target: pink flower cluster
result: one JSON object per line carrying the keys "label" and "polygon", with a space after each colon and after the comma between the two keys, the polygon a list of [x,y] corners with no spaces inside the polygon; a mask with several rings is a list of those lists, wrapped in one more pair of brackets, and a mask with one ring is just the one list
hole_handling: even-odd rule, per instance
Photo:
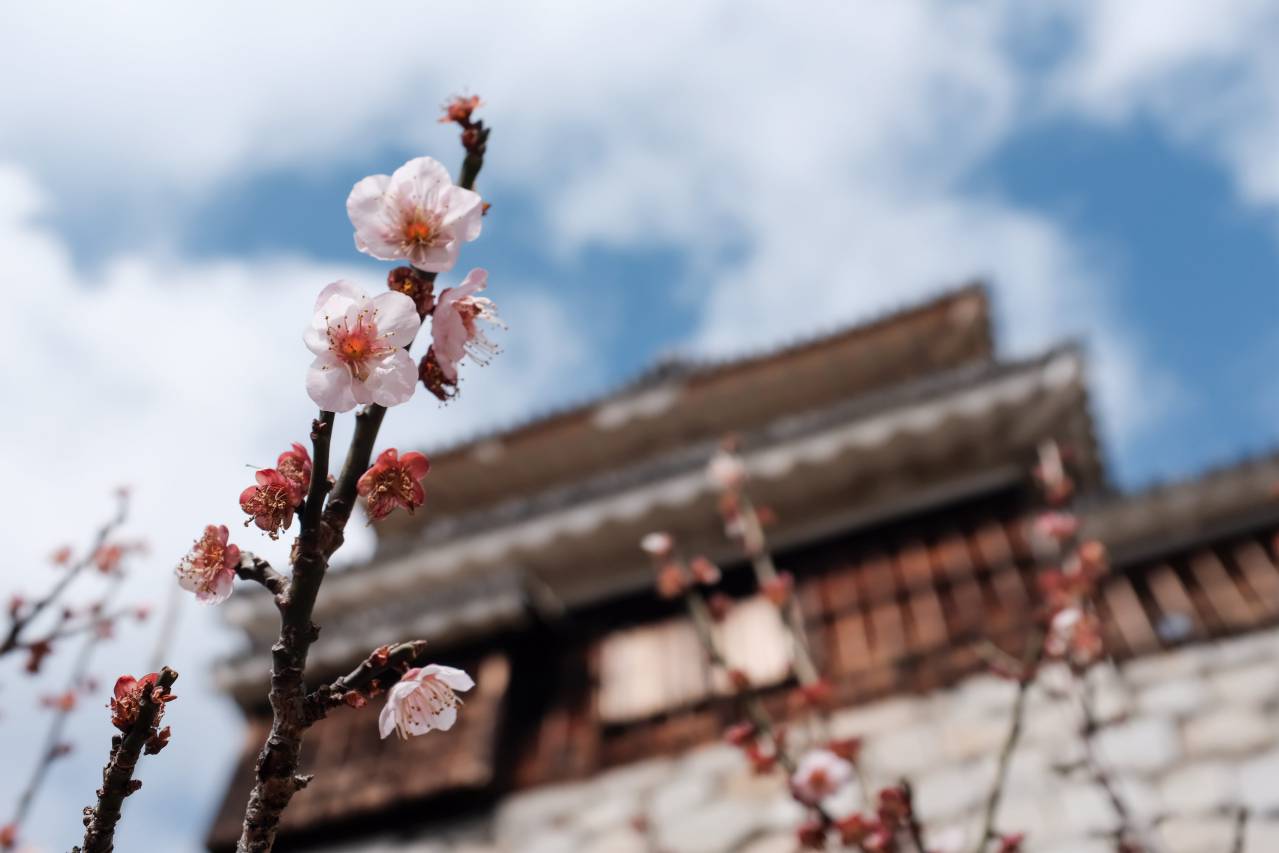
{"label": "pink flower cluster", "polygon": [[255,473],[256,484],[245,489],[241,494],[239,500],[242,510],[251,517],[244,524],[254,523],[273,539],[278,538],[279,533],[291,526],[295,511],[303,502],[310,484],[312,464],[308,451],[301,444],[293,443],[292,448],[278,456],[276,468],[261,469]]}
{"label": "pink flower cluster", "polygon": [[[307,392],[323,411],[344,412],[371,402],[388,408],[409,401],[419,380],[441,400],[454,396],[458,381],[458,365],[465,356],[483,365],[498,351],[476,322],[499,323],[492,301],[473,295],[486,287],[487,273],[481,269],[471,270],[460,285],[433,296],[435,274],[453,269],[462,245],[479,237],[485,206],[476,192],[454,185],[445,167],[427,156],[412,160],[390,175],[375,175],[357,182],[346,202],[358,250],[381,260],[406,260],[413,267],[394,269],[388,277],[389,291],[371,298],[346,280],[332,283],[321,292],[303,340],[315,356],[307,376]],[[419,365],[407,353],[426,316],[431,316],[432,343]],[[468,100],[457,107],[457,115],[468,121],[479,100]]]}

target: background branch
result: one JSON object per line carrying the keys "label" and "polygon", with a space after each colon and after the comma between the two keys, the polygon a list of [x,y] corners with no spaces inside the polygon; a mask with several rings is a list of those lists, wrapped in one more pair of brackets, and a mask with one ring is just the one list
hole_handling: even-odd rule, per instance
{"label": "background branch", "polygon": [[3,640],[0,640],[0,657],[23,646],[21,634],[42,612],[62,595],[70,585],[86,568],[92,564],[113,533],[123,524],[127,516],[128,504],[128,492],[122,489],[116,492],[117,506],[115,514],[100,527],[89,550],[77,561],[66,570],[46,595],[21,612],[13,614],[10,626]]}

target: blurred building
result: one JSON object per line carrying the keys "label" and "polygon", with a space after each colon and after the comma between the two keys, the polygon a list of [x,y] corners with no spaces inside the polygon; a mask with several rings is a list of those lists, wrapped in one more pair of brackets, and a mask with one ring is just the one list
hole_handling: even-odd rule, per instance
{"label": "blurred building", "polygon": [[[792,851],[799,813],[779,778],[754,777],[720,735],[740,715],[703,660],[679,605],[655,596],[651,567],[636,543],[649,530],[668,529],[690,553],[705,553],[726,568],[726,589],[742,599],[722,628],[736,662],[778,707],[790,693],[788,647],[771,606],[749,595],[754,580],[723,534],[703,466],[725,432],[741,436],[755,500],[777,514],[770,536],[779,565],[795,574],[813,648],[836,687],[835,734],[865,736],[868,772],[884,784],[909,775],[923,816],[935,832],[972,826],[1007,728],[1014,686],[984,672],[982,642],[1017,652],[1035,612],[1037,559],[1026,522],[1040,502],[1030,475],[1039,442],[1053,438],[1072,451],[1088,533],[1107,542],[1115,565],[1100,596],[1107,643],[1130,676],[1122,682],[1102,671],[1094,684],[1100,713],[1113,724],[1099,737],[1105,760],[1142,817],[1166,816],[1163,832],[1227,850],[1240,789],[1260,811],[1279,803],[1279,727],[1270,711],[1279,698],[1279,577],[1270,540],[1279,524],[1279,459],[1267,458],[1133,496],[1112,491],[1094,432],[1081,353],[1070,345],[1015,361],[994,352],[987,293],[976,286],[826,337],[731,362],[669,362],[601,399],[433,454],[427,512],[385,519],[375,560],[327,579],[315,619],[324,629],[311,657],[313,670],[336,678],[382,642],[428,638],[432,660],[464,667],[478,678],[454,730],[403,741],[377,739],[377,706],[336,712],[308,733],[305,762],[316,778],[287,811],[279,849],[398,851],[668,851],[682,853]],[[1077,771],[1076,706],[1053,690],[1049,671],[1030,695],[1030,713],[998,825],[1031,833],[1032,850],[1088,851],[1116,819],[1104,795]],[[248,719],[244,753],[208,839],[214,851],[234,847],[256,753],[268,727],[266,650],[277,633],[276,612],[264,598],[237,594],[227,609],[255,650],[224,664],[220,677]],[[1257,850],[1279,850],[1279,827],[1258,816],[1249,825]]]}

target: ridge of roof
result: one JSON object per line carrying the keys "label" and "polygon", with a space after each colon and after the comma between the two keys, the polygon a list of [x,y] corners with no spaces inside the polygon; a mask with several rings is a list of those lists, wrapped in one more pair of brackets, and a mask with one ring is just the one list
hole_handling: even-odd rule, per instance
{"label": "ridge of roof", "polygon": [[887,308],[869,317],[843,324],[821,331],[722,355],[681,355],[675,350],[658,356],[651,363],[607,390],[563,403],[525,417],[479,430],[468,436],[425,448],[434,458],[450,456],[502,437],[549,425],[556,421],[586,414],[599,405],[659,386],[675,379],[707,378],[733,370],[745,370],[781,356],[829,345],[841,339],[865,335],[943,306],[969,298],[978,298],[982,310],[980,321],[989,349],[993,335],[989,287],[983,280],[973,280],[913,301]]}

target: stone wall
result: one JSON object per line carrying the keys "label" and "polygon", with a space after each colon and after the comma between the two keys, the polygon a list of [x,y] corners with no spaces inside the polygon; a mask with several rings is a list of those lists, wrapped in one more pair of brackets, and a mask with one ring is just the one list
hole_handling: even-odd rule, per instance
{"label": "stone wall", "polygon": [[[1099,668],[1093,682],[1098,713],[1109,723],[1097,739],[1098,752],[1117,780],[1125,799],[1168,853],[1223,853],[1230,850],[1239,806],[1249,808],[1245,849],[1254,853],[1279,851],[1279,633],[1269,631],[1218,643],[1198,645],[1126,664],[1121,678]],[[413,839],[374,839],[342,850],[438,853],[791,853],[801,811],[788,797],[781,777],[753,777],[734,748],[715,743],[675,758],[655,758],[605,773],[588,781],[533,790],[510,797],[487,819],[433,831]],[[864,764],[873,784],[886,784],[904,775],[912,780],[931,843],[941,850],[969,850],[994,771],[995,757],[1006,735],[1015,686],[984,674],[929,696],[892,698],[834,714],[832,735],[865,737]],[[1103,836],[1118,820],[1107,798],[1081,767],[1077,706],[1057,689],[1070,683],[1066,672],[1048,669],[1029,695],[1023,739],[1013,758],[998,825],[1001,830],[1028,832],[1028,852],[1089,853],[1114,850]]]}

